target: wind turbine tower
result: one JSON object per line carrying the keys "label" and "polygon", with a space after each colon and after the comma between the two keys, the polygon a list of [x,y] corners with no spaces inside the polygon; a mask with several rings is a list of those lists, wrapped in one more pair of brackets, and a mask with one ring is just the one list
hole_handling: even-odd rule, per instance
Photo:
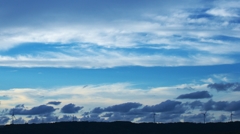
{"label": "wind turbine tower", "polygon": [[56,115],[56,121],[54,122],[58,122],[58,117]]}
{"label": "wind turbine tower", "polygon": [[42,123],[44,123],[44,119],[42,115],[41,120],[42,118]]}
{"label": "wind turbine tower", "polygon": [[206,118],[207,110],[204,114],[203,112],[204,120],[204,125],[206,122]]}
{"label": "wind turbine tower", "polygon": [[232,111],[230,115],[231,122],[233,122],[232,118],[233,114]]}
{"label": "wind turbine tower", "polygon": [[14,110],[12,110],[12,124],[14,124],[14,119],[16,119],[14,114]]}
{"label": "wind turbine tower", "polygon": [[155,116],[156,118],[156,113],[154,111],[153,116],[153,122],[156,123],[156,119]]}
{"label": "wind turbine tower", "polygon": [[74,122],[75,116],[73,114],[72,119],[73,123]]}

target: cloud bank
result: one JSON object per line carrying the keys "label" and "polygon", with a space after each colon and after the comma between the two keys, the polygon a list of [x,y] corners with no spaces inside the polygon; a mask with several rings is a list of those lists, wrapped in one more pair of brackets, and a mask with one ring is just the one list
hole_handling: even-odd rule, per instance
{"label": "cloud bank", "polygon": [[[8,94],[9,97],[2,101],[2,107],[6,107],[1,112],[4,117],[10,116],[14,113],[19,122],[40,123],[44,120],[44,122],[67,121],[72,121],[73,119],[77,121],[114,121],[119,120],[123,121],[144,122],[153,122],[153,113],[156,113],[157,121],[162,122],[181,121],[179,120],[192,121],[197,121],[201,122],[201,113],[208,110],[209,121],[227,121],[226,114],[232,112],[236,113],[235,119],[240,118],[237,114],[240,110],[239,107],[239,92],[217,92],[213,90],[206,91],[209,85],[209,84],[196,85],[192,84],[186,84],[167,87],[158,87],[147,89],[136,88],[132,85],[128,83],[115,83],[117,84],[101,85],[93,85],[83,86],[85,85],[58,88],[48,89],[24,89],[24,88],[5,90],[0,91],[1,94]],[[6,118],[1,119],[2,124],[6,123],[10,123],[10,119]],[[225,96],[232,96],[221,98],[221,93]],[[205,99],[200,101],[199,99]],[[73,114],[70,116],[67,114]],[[209,94],[214,94],[213,96]]]}
{"label": "cloud bank", "polygon": [[34,107],[28,110],[29,109],[25,109],[24,105],[17,105],[17,106],[9,111],[9,114],[12,115],[12,114],[19,115],[37,115],[51,113],[55,111],[56,109],[53,108],[55,107],[44,105],[42,105]]}
{"label": "cloud bank", "polygon": [[218,92],[225,91],[240,91],[240,84],[238,83],[212,83],[214,84],[210,84],[207,86],[208,88],[217,90]]}

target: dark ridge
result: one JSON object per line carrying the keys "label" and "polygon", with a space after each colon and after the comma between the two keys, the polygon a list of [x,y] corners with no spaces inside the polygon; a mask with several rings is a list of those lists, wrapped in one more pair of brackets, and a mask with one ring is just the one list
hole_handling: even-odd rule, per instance
{"label": "dark ridge", "polygon": [[153,123],[135,123],[118,121],[116,122],[62,122],[54,123],[32,124],[21,124],[7,125],[0,127],[0,134],[240,134],[240,122],[218,123],[205,123],[207,124],[199,123],[169,123],[165,124],[159,123],[161,124]]}

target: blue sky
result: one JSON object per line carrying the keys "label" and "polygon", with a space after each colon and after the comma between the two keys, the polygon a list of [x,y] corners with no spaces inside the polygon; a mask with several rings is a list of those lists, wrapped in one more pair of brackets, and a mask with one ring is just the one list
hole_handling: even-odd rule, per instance
{"label": "blue sky", "polygon": [[70,1],[64,0],[44,0],[40,1],[28,0],[18,1],[0,0],[0,76],[1,124],[11,123],[10,116],[13,110],[17,118],[15,123],[34,122],[41,122],[42,117],[48,122],[52,122],[57,117],[61,121],[71,120],[73,115],[79,120],[98,121],[105,121],[124,120],[136,122],[147,122],[152,121],[152,113],[157,112],[157,122],[185,121],[198,122],[203,122],[202,113],[208,110],[207,121],[229,121],[230,112],[234,113],[234,120],[240,120],[240,102],[239,98],[240,92],[240,69],[240,34],[240,2],[236,0],[215,0],[211,1],[203,0],[154,0],[150,1],[142,0],[74,0]]}

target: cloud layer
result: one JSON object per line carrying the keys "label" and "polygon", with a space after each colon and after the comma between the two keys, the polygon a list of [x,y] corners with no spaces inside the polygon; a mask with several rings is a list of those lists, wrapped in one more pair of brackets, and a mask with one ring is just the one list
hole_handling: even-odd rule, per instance
{"label": "cloud layer", "polygon": [[[240,39],[239,33],[240,29],[240,24],[237,20],[240,16],[238,10],[240,9],[238,0],[232,0],[226,4],[225,0],[206,2],[201,0],[193,1],[186,0],[178,1],[165,1],[155,0],[151,3],[141,2],[129,2],[128,6],[116,1],[104,1],[100,3],[95,0],[87,1],[83,0],[70,3],[63,1],[45,1],[37,4],[30,1],[22,2],[16,7],[16,3],[6,2],[1,6],[2,11],[0,18],[4,23],[0,27],[0,38],[1,42],[0,49],[0,66],[23,67],[68,67],[91,68],[109,68],[121,66],[187,66],[228,64],[239,63],[237,56],[240,51],[239,45]],[[24,45],[25,51],[21,50]],[[31,15],[27,12],[31,10]],[[42,5],[40,10],[39,5]]]}
{"label": "cloud layer", "polygon": [[[229,92],[224,94],[224,96],[232,96],[229,98],[225,97],[224,100],[216,93],[223,93],[212,90],[206,91],[208,84],[198,85],[192,85],[188,88],[190,85],[177,85],[173,87],[159,87],[146,90],[132,87],[131,85],[125,83],[119,84],[103,85],[94,85],[82,86],[68,87],[53,89],[20,89],[2,90],[0,94],[8,94],[9,98],[2,102],[2,116],[0,120],[2,124],[10,123],[10,118],[13,113],[16,118],[16,123],[23,123],[27,122],[32,123],[53,122],[60,121],[115,121],[119,120],[123,121],[144,122],[152,122],[154,112],[156,117],[157,122],[187,121],[196,122],[202,122],[202,112],[208,111],[207,120],[210,121],[228,121],[228,116],[229,112],[234,112],[234,119],[236,120],[240,118],[239,100],[239,96],[238,92]],[[209,100],[198,100],[204,98]],[[210,93],[215,93],[209,97]],[[174,100],[178,95],[178,99]],[[192,92],[188,93],[190,89]]]}

